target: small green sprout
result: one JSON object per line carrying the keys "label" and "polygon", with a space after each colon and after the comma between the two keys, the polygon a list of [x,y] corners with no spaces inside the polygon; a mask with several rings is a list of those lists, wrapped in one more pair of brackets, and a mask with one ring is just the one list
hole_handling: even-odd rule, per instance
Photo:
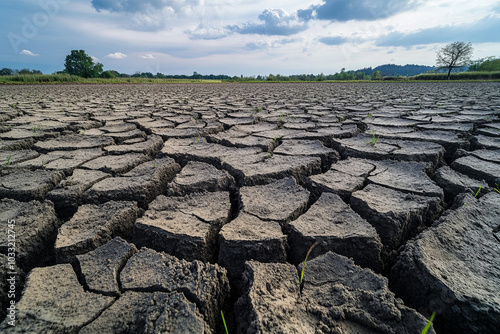
{"label": "small green sprout", "polygon": [[372,136],[370,144],[373,146],[375,146],[375,145],[379,139],[381,137],[375,137],[374,132],[372,129]]}
{"label": "small green sprout", "polygon": [[225,328],[226,334],[230,333],[228,331],[227,325],[223,314],[223,313],[222,309],[221,311],[221,315],[223,323]]}
{"label": "small green sprout", "polygon": [[87,129],[81,129],[80,132],[81,134],[85,134],[86,130]]}
{"label": "small green sprout", "polygon": [[12,129],[12,125],[9,125],[8,128],[10,131]]}
{"label": "small green sprout", "polygon": [[302,291],[303,287],[303,279],[306,262],[309,255],[314,248],[315,247],[320,243],[316,241],[309,249],[307,253],[306,254],[305,260],[304,260],[299,283],[300,285],[300,291]]}
{"label": "small green sprout", "polygon": [[488,116],[486,114],[485,119],[487,122],[488,120]]}
{"label": "small green sprout", "polygon": [[42,167],[45,167],[45,162],[46,161],[42,160]]}
{"label": "small green sprout", "polygon": [[280,116],[278,120],[278,123],[281,123],[282,121],[283,113],[280,113]]}
{"label": "small green sprout", "polygon": [[7,166],[10,165],[11,161],[12,154],[11,156],[10,154],[7,160]]}
{"label": "small green sprout", "polygon": [[157,166],[155,161],[153,161],[153,165],[156,169]]}
{"label": "small green sprout", "polygon": [[428,331],[433,321],[436,314],[436,312],[433,312],[428,322],[424,328],[421,332],[421,334],[426,334]]}
{"label": "small green sprout", "polygon": [[500,192],[500,187],[497,183],[496,186],[497,187],[493,189],[496,190],[499,194]]}
{"label": "small green sprout", "polygon": [[337,117],[339,122],[343,122],[344,120],[345,119],[341,116],[339,116]]}
{"label": "small green sprout", "polygon": [[66,112],[65,108],[62,108],[61,110],[62,112]]}
{"label": "small green sprout", "polygon": [[38,129],[36,126],[33,126],[33,131],[35,134]]}
{"label": "small green sprout", "polygon": [[372,114],[370,113],[369,112],[368,117],[372,117]]}
{"label": "small green sprout", "polygon": [[201,138],[197,137],[197,143],[200,143],[200,139]]}
{"label": "small green sprout", "polygon": [[274,137],[274,142],[277,142],[277,136]]}
{"label": "small green sprout", "polygon": [[481,184],[478,190],[475,195],[476,198],[480,192],[482,188],[482,184]]}

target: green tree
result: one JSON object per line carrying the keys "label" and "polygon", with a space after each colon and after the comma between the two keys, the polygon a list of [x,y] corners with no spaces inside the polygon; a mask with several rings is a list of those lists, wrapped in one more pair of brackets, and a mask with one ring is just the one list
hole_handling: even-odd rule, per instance
{"label": "green tree", "polygon": [[0,76],[8,76],[13,75],[13,70],[9,68],[2,68],[0,71]]}
{"label": "green tree", "polygon": [[80,76],[86,78],[100,77],[103,71],[103,65],[100,63],[94,63],[91,57],[86,54],[84,50],[72,50],[70,54],[66,56],[65,63],[65,72],[72,75]]}
{"label": "green tree", "polygon": [[381,72],[378,70],[377,70],[373,72],[371,78],[373,80],[380,80],[382,77]]}
{"label": "green tree", "polygon": [[479,65],[479,70],[482,71],[500,71],[500,59],[489,59]]}
{"label": "green tree", "polygon": [[441,69],[447,69],[448,71],[447,79],[449,80],[452,69],[467,66],[470,62],[473,52],[473,48],[471,43],[459,42],[454,42],[454,43],[447,45],[438,51],[436,61],[436,66]]}

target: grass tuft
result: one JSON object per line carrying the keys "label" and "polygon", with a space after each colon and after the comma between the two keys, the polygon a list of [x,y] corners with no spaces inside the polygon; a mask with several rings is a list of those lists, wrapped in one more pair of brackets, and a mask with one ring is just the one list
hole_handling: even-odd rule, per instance
{"label": "grass tuft", "polygon": [[433,321],[436,314],[436,312],[433,312],[428,322],[424,328],[421,332],[420,334],[426,334],[428,331]]}
{"label": "grass tuft", "polygon": [[230,333],[228,331],[227,325],[223,314],[223,313],[222,309],[221,311],[221,315],[223,323],[225,328],[226,334]]}
{"label": "grass tuft", "polygon": [[381,137],[375,137],[374,132],[372,129],[372,137],[370,143],[372,146],[376,146],[375,145],[379,139]]}
{"label": "grass tuft", "polygon": [[303,279],[305,268],[306,263],[307,259],[311,252],[311,251],[320,243],[316,241],[312,246],[311,246],[306,254],[305,260],[304,260],[302,269],[300,279],[300,291],[302,291],[303,287]]}
{"label": "grass tuft", "polygon": [[482,184],[481,184],[478,190],[475,195],[476,198],[480,192],[482,188]]}

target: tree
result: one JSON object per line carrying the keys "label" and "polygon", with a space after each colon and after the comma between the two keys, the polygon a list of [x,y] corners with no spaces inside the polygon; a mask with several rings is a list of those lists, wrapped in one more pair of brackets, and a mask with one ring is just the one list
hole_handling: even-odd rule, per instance
{"label": "tree", "polygon": [[372,73],[371,78],[373,80],[380,80],[382,79],[382,75],[380,71],[378,70],[377,70]]}
{"label": "tree", "polygon": [[437,53],[436,66],[441,69],[448,69],[448,73],[447,78],[449,81],[452,69],[460,67],[467,66],[469,63],[473,53],[473,48],[471,43],[459,42],[454,42],[454,43],[447,45],[441,49]]}
{"label": "tree", "polygon": [[0,76],[8,76],[13,75],[13,70],[9,68],[4,68],[0,70]]}
{"label": "tree", "polygon": [[490,72],[491,71],[500,71],[500,59],[489,59],[480,64],[479,69],[481,71],[486,71]]}
{"label": "tree", "polygon": [[102,75],[103,69],[103,64],[99,63],[94,64],[92,58],[86,54],[84,50],[72,50],[70,54],[66,56],[65,63],[65,72],[71,75],[81,76],[85,78],[98,77]]}

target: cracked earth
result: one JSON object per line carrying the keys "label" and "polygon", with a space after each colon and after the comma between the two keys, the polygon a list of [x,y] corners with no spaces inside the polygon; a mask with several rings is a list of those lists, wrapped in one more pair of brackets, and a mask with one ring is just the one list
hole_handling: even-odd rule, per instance
{"label": "cracked earth", "polygon": [[[270,84],[216,84],[0,86],[0,219],[4,232],[11,228],[15,234],[15,253],[16,299],[9,298],[8,267],[12,255],[6,231],[0,242],[0,258],[4,269],[0,273],[1,331],[7,333],[226,333],[219,313],[223,311],[231,333],[419,333],[433,312],[437,313],[432,333],[497,333],[500,321],[500,83],[326,83]],[[307,251],[316,242],[306,264],[302,290],[298,280]],[[11,326],[8,308],[14,299],[16,326]]]}

